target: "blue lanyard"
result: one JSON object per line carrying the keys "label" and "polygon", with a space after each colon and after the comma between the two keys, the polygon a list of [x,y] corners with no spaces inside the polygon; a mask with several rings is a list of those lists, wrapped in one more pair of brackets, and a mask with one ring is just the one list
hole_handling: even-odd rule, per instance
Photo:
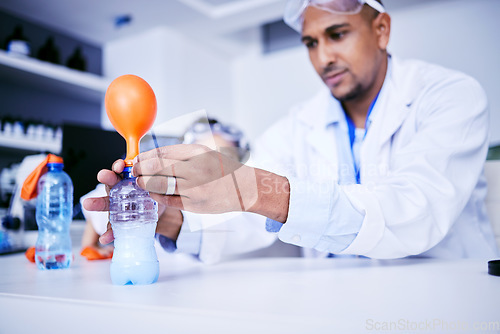
{"label": "blue lanyard", "polygon": [[[348,132],[350,143],[351,152],[353,161],[353,165],[356,177],[356,183],[359,184],[360,182],[360,169],[356,164],[353,148],[353,146],[355,139],[355,130],[356,128],[354,123],[347,113],[345,113],[347,123],[348,127]],[[365,122],[365,132],[363,137],[363,141],[366,136],[368,130],[367,127],[369,118],[371,113],[378,98],[379,94],[379,92],[369,107]]]}

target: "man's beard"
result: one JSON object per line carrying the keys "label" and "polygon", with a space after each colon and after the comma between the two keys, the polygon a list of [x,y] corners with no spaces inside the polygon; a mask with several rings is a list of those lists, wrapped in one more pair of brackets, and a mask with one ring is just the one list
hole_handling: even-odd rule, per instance
{"label": "man's beard", "polygon": [[351,101],[356,99],[362,96],[364,90],[361,84],[362,83],[357,83],[355,87],[348,92],[343,95],[339,96],[336,96],[332,91],[332,94],[338,101],[343,102]]}

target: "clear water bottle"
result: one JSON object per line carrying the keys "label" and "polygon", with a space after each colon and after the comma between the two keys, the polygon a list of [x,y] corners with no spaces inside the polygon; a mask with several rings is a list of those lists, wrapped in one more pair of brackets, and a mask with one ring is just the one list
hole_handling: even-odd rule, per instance
{"label": "clear water bottle", "polygon": [[47,164],[48,172],[42,175],[38,182],[38,192],[36,208],[36,219],[38,227],[38,238],[35,247],[35,260],[39,269],[55,269],[68,268],[73,260],[71,240],[69,228],[72,220],[73,204],[73,185],[71,179],[68,174],[63,171],[63,162],[62,158],[51,155]]}
{"label": "clear water bottle", "polygon": [[149,193],[139,187],[131,173],[132,167],[125,167],[122,180],[110,190],[110,220],[114,236],[114,251],[110,268],[111,279],[113,284],[120,285],[131,284],[135,285],[144,284],[151,284],[157,281],[159,273],[159,264],[154,245],[154,237],[158,218],[157,203],[150,197]]}

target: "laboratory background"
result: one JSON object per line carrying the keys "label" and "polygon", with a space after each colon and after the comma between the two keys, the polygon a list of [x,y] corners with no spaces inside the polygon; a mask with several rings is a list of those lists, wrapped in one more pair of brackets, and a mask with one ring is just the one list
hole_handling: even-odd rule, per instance
{"label": "laboratory background", "polygon": [[[75,208],[79,205],[78,198],[97,186],[95,175],[100,168],[110,168],[112,162],[125,154],[125,143],[112,127],[104,108],[104,94],[112,80],[123,74],[134,74],[146,80],[154,90],[158,105],[156,122],[164,144],[173,143],[181,136],[194,119],[184,116],[203,109],[209,116],[242,129],[251,143],[272,124],[287,113],[292,106],[313,96],[323,85],[309,61],[306,48],[301,44],[299,34],[284,24],[282,16],[286,0],[114,0],[110,1],[88,0],[0,0],[0,215],[4,230],[26,229],[27,243],[34,242],[36,229],[33,210],[25,209],[25,222],[12,221],[9,217],[14,193],[19,186],[16,174],[23,159],[28,156],[48,152],[64,157],[66,170],[74,182]],[[383,0],[384,6],[393,19],[389,52],[401,58],[416,58],[462,71],[478,80],[485,90],[489,101],[491,134],[489,159],[500,159],[500,152],[496,149],[500,144],[500,46],[498,34],[500,30],[500,0]],[[83,229],[83,220],[80,229],[76,228],[73,243],[78,245]],[[26,41],[16,44],[15,50],[8,51],[9,40]],[[167,121],[180,118],[172,127]]]}
{"label": "laboratory background", "polygon": [[[201,109],[205,109],[209,116],[240,127],[251,141],[287,112],[291,106],[312,96],[322,84],[309,62],[306,50],[301,44],[299,35],[282,22],[285,0],[189,0],[151,1],[146,4],[136,1],[48,1],[40,2],[4,0],[0,2],[0,84],[0,117],[2,121],[0,168],[4,168],[24,155],[35,152],[48,151],[70,156],[74,164],[89,154],[78,139],[78,131],[91,131],[96,128],[113,131],[103,106],[104,93],[110,82],[119,75],[131,73],[144,78],[154,89],[158,104],[157,125]],[[500,3],[494,0],[385,0],[384,4],[393,19],[389,51],[401,58],[417,58],[462,71],[474,77],[483,85],[490,103],[492,147],[500,143],[500,101],[497,78],[500,73],[500,46],[498,42]],[[5,43],[21,28],[20,36],[28,41],[30,57],[26,59],[12,59],[5,50]],[[34,140],[20,134],[43,132],[44,126],[55,133],[53,137]],[[181,136],[187,125],[176,124],[165,132],[167,136]],[[111,148],[93,144],[93,156],[107,156]],[[56,58],[38,61],[43,48],[53,50]],[[98,134],[90,137],[99,142]],[[70,128],[61,136],[65,126]],[[119,137],[114,143],[122,145]],[[110,140],[106,133],[98,133]]]}
{"label": "laboratory background", "polygon": [[[66,169],[75,182],[75,200],[92,189],[96,173],[123,155],[125,147],[121,137],[116,134],[106,115],[103,102],[106,89],[112,80],[123,74],[135,74],[146,80],[153,88],[157,98],[158,110],[155,125],[166,139],[160,143],[167,144],[182,135],[193,119],[187,116],[169,126],[167,122],[203,109],[209,116],[242,129],[250,142],[288,111],[290,107],[311,97],[323,84],[312,67],[298,34],[282,22],[285,0],[181,0],[141,2],[137,1],[57,1],[32,2],[27,0],[1,0],[0,5],[0,120],[0,170],[3,170],[0,187],[2,217],[9,214],[9,201],[13,192],[16,164],[28,155],[48,151],[65,157]],[[500,97],[497,78],[500,73],[500,46],[498,41],[500,2],[495,0],[385,0],[384,4],[393,19],[389,51],[401,58],[417,58],[465,72],[478,80],[485,89],[490,105],[491,129],[490,146],[500,145]],[[27,56],[7,52],[6,45],[14,37],[26,40]]]}

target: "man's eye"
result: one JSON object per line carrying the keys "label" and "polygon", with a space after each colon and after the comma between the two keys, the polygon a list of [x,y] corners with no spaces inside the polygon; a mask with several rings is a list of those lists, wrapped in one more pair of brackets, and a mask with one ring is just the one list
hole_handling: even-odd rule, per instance
{"label": "man's eye", "polygon": [[309,49],[314,48],[317,44],[317,42],[315,41],[308,41],[303,44]]}
{"label": "man's eye", "polygon": [[331,33],[330,35],[330,39],[335,40],[339,40],[343,38],[346,34],[345,32],[334,32],[336,33]]}

